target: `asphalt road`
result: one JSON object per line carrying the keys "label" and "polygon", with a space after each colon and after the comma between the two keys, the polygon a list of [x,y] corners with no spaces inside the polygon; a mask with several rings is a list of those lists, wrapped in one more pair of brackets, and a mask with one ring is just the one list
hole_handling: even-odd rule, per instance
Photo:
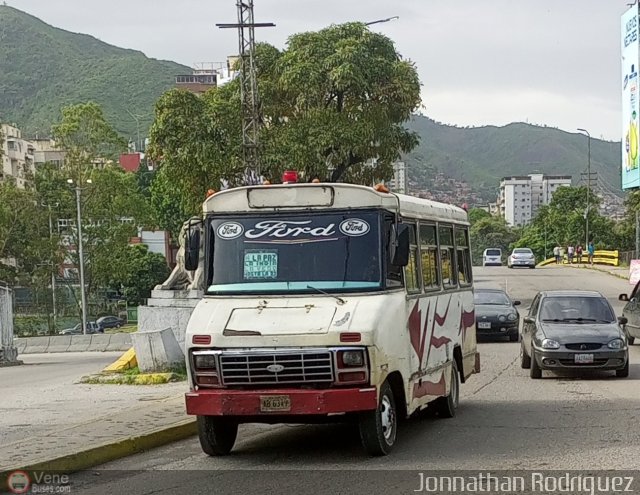
{"label": "asphalt road", "polygon": [[[347,425],[241,427],[238,441],[231,456],[211,459],[201,452],[197,439],[190,439],[104,465],[91,472],[74,476],[74,482],[81,493],[115,493],[127,491],[137,493],[374,493],[408,493],[419,487],[418,473],[400,470],[463,470],[632,469],[640,467],[640,345],[632,348],[630,377],[618,380],[611,372],[595,372],[586,376],[545,374],[543,379],[534,381],[519,365],[519,343],[500,342],[481,342],[482,372],[462,386],[460,407],[454,419],[427,417],[409,420],[401,427],[396,448],[390,456],[372,459],[363,453],[356,429]],[[608,297],[619,314],[618,294],[629,290],[628,282],[590,269],[554,268],[534,269],[478,268],[475,273],[477,287],[506,287],[513,298],[522,300],[521,315],[525,312],[536,291],[546,289],[597,289]]]}

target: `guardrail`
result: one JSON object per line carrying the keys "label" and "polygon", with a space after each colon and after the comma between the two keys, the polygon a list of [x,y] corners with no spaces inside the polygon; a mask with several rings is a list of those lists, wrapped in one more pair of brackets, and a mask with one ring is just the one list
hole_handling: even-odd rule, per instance
{"label": "guardrail", "polygon": [[[594,258],[593,260],[594,264],[603,264],[615,266],[619,266],[620,263],[619,250],[596,250],[594,254]],[[549,258],[537,264],[539,266],[543,266],[556,263],[555,258]],[[588,256],[586,252],[582,255],[582,263],[588,263]],[[562,261],[563,264],[569,264],[568,255],[567,257],[566,253]],[[578,264],[578,259],[575,253],[571,261],[575,264]]]}
{"label": "guardrail", "polygon": [[127,333],[111,334],[75,335],[16,338],[15,343],[19,354],[50,353],[73,352],[93,352],[116,351],[126,351],[132,347],[132,342],[131,335]]}

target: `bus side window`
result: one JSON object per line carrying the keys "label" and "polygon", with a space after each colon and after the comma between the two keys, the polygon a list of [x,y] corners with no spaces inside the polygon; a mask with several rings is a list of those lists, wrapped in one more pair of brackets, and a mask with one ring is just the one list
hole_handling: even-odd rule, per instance
{"label": "bus side window", "polygon": [[457,287],[457,278],[455,253],[455,249],[453,239],[453,228],[450,226],[438,226],[438,237],[440,252],[440,259],[442,274],[442,279],[444,288],[452,288]]}
{"label": "bus side window", "polygon": [[435,225],[421,224],[420,225],[420,241],[421,267],[423,283],[425,291],[440,290],[440,271],[438,266],[437,247],[436,229]]}
{"label": "bus side window", "polygon": [[470,285],[472,282],[472,274],[470,252],[468,238],[468,230],[464,227],[455,226],[455,239],[457,258],[458,279],[461,286]]}
{"label": "bus side window", "polygon": [[409,263],[404,269],[405,284],[407,293],[412,294],[420,293],[421,289],[420,287],[417,240],[416,235],[416,228],[415,224],[408,224],[410,233],[410,250]]}

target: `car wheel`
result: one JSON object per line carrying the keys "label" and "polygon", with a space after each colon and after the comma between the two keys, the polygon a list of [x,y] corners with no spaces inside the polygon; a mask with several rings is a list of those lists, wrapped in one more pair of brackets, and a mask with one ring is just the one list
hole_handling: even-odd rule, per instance
{"label": "car wheel", "polygon": [[397,425],[398,421],[395,400],[392,389],[388,381],[385,381],[380,388],[380,395],[377,409],[372,411],[368,411],[360,415],[359,422],[359,430],[362,443],[365,449],[370,455],[377,456],[382,456],[390,453],[395,443],[397,436]]}
{"label": "car wheel", "polygon": [[523,345],[521,342],[520,360],[521,358],[521,368],[525,369],[529,369],[531,366],[531,357],[527,355]]}
{"label": "car wheel", "polygon": [[628,337],[628,345],[634,345],[635,339],[635,337],[629,336]]}
{"label": "car wheel", "polygon": [[535,269],[535,266],[530,266],[530,269]]}
{"label": "car wheel", "polygon": [[517,342],[519,339],[519,334],[515,333],[517,334],[513,334],[509,335],[509,341],[512,342]]}
{"label": "car wheel", "polygon": [[620,378],[624,378],[628,377],[629,373],[629,361],[628,356],[624,367],[620,369],[616,370],[616,377]]}
{"label": "car wheel", "polygon": [[459,401],[459,373],[455,359],[452,361],[451,372],[451,384],[449,396],[437,398],[434,405],[439,417],[450,418],[455,417]]}
{"label": "car wheel", "polygon": [[237,422],[227,418],[212,416],[197,416],[197,425],[200,444],[203,451],[210,456],[222,456],[230,453],[236,441],[238,429],[238,424]]}
{"label": "car wheel", "polygon": [[530,377],[533,379],[540,379],[542,376],[542,371],[538,364],[538,363],[535,357],[535,351],[532,351],[530,371]]}

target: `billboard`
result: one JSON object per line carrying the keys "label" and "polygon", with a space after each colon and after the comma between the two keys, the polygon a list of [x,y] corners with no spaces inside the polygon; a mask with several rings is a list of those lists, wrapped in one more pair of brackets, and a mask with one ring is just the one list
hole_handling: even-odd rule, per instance
{"label": "billboard", "polygon": [[639,46],[638,6],[637,3],[621,16],[622,94],[622,121],[622,189],[640,188],[640,164],[638,134],[639,130],[638,85]]}

